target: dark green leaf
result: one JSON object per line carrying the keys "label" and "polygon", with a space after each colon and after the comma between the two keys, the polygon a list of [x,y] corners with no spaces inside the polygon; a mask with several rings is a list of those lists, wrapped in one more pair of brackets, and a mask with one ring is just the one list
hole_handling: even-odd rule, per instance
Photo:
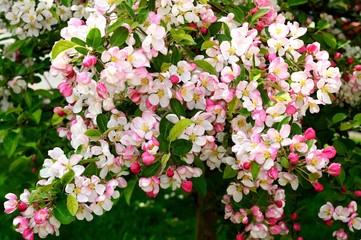
{"label": "dark green leaf", "polygon": [[217,34],[221,29],[223,24],[222,22],[216,22],[214,23],[213,23],[209,26],[208,31],[209,31],[211,36],[213,36]]}
{"label": "dark green leaf", "polygon": [[192,178],[192,182],[195,188],[199,193],[201,196],[205,197],[207,193],[207,184],[206,180],[204,176],[203,176],[196,178]]}
{"label": "dark green leaf", "polygon": [[147,177],[151,177],[157,174],[159,171],[161,167],[161,163],[162,162],[158,161],[154,163],[153,164],[148,166],[144,166],[142,170],[142,176]]}
{"label": "dark green leaf", "polygon": [[166,119],[166,117],[163,117],[160,122],[159,129],[161,135],[163,135],[166,139],[169,135],[170,131],[174,125],[173,123]]}
{"label": "dark green leaf", "polygon": [[333,34],[329,33],[324,33],[322,34],[324,42],[330,47],[333,49],[335,49],[337,45],[337,41],[336,38]]}
{"label": "dark green leaf", "polygon": [[128,181],[127,187],[123,190],[124,194],[124,197],[127,204],[130,205],[130,202],[133,191],[135,186],[137,182],[137,180],[135,179],[131,179],[133,180]]}
{"label": "dark green leaf", "polygon": [[69,224],[75,220],[75,217],[70,213],[68,209],[65,201],[62,201],[58,204],[57,204],[53,210],[54,217],[61,223],[65,225],[68,224]]}
{"label": "dark green leaf", "polygon": [[61,177],[60,182],[61,185],[65,186],[71,182],[74,178],[75,176],[75,172],[72,170],[68,170],[70,171],[66,173]]}
{"label": "dark green leaf", "polygon": [[209,63],[204,60],[195,60],[194,62],[197,66],[206,71],[214,75],[217,75],[217,73],[213,66]]}
{"label": "dark green leaf", "polygon": [[149,10],[145,8],[146,9],[141,9],[138,14],[136,18],[136,20],[139,24],[143,24],[147,18],[149,14],[150,11]]}
{"label": "dark green leaf", "polygon": [[252,24],[258,20],[260,18],[269,12],[271,10],[268,8],[262,8],[254,14],[251,19],[250,24]]}
{"label": "dark green leaf", "polygon": [[185,113],[185,108],[180,102],[180,101],[174,98],[173,97],[170,101],[170,106],[174,114],[175,113],[178,117],[183,116],[187,115]]}
{"label": "dark green leaf", "polygon": [[280,130],[284,124],[288,124],[290,122],[291,116],[286,116],[288,117],[285,117],[282,121],[278,123],[277,127],[277,131],[281,131]]}
{"label": "dark green leaf", "polygon": [[96,118],[96,122],[98,127],[101,132],[105,132],[108,128],[107,129],[108,118],[103,114],[99,114]]}
{"label": "dark green leaf", "polygon": [[115,22],[106,29],[106,33],[108,33],[108,34],[114,31],[120,27],[124,22],[125,19],[121,18],[118,18],[116,22]]}
{"label": "dark green leaf", "polygon": [[193,145],[191,141],[183,139],[177,139],[171,143],[171,149],[172,147],[171,153],[177,156],[180,156],[189,153],[191,150]]}
{"label": "dark green leaf", "polygon": [[307,3],[308,0],[288,0],[287,2],[290,7],[293,6],[301,5]]}
{"label": "dark green leaf", "polygon": [[239,172],[239,171],[233,169],[231,166],[227,165],[223,173],[223,179],[233,178],[237,176]]}
{"label": "dark green leaf", "polygon": [[120,27],[119,27],[115,30],[110,38],[110,42],[111,46],[120,46],[125,42],[129,35],[129,33],[128,29],[122,26]]}
{"label": "dark green leaf", "polygon": [[4,145],[4,149],[6,149],[6,154],[8,158],[11,158],[15,152],[16,148],[17,148],[19,139],[19,134],[21,133],[9,132],[4,139],[3,143]]}
{"label": "dark green leaf", "polygon": [[92,28],[89,32],[86,37],[86,41],[87,45],[95,49],[102,45],[102,39],[100,30],[97,28]]}

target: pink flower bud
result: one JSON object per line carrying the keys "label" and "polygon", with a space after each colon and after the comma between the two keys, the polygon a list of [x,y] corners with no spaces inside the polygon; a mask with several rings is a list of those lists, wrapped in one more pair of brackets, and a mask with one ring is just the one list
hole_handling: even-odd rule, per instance
{"label": "pink flower bud", "polygon": [[158,194],[159,193],[155,193],[151,191],[150,192],[146,192],[146,194],[148,197],[155,198]]}
{"label": "pink flower bud", "polygon": [[347,191],[347,189],[345,185],[344,184],[341,188],[341,192],[344,193],[348,192]]}
{"label": "pink flower bud", "polygon": [[271,225],[275,225],[276,224],[278,220],[276,218],[270,217],[271,218],[267,218],[267,220],[270,226]]}
{"label": "pink flower bud", "polygon": [[293,225],[293,229],[296,231],[300,231],[301,229],[301,225],[298,223],[294,223]]}
{"label": "pink flower bud", "polygon": [[297,108],[293,105],[287,105],[286,110],[286,114],[290,116],[296,113],[297,112]]}
{"label": "pink flower bud", "polygon": [[296,239],[298,240],[302,240],[305,239],[301,236],[300,236]]}
{"label": "pink flower bud", "polygon": [[170,77],[170,81],[174,84],[175,84],[179,83],[179,77],[176,75],[171,75]]}
{"label": "pink flower bud", "polygon": [[27,208],[28,207],[26,203],[22,202],[21,201],[18,205],[18,208],[20,212],[24,212]]}
{"label": "pink flower bud", "polygon": [[208,28],[203,26],[200,28],[200,32],[204,35],[207,34],[208,30]]}
{"label": "pink flower bud", "polygon": [[249,170],[251,166],[251,163],[249,162],[244,162],[243,164],[243,168],[247,170]]}
{"label": "pink flower bud", "polygon": [[283,202],[279,200],[277,200],[276,202],[275,200],[275,205],[276,203],[277,207],[282,208],[283,206]]}
{"label": "pink flower bud", "polygon": [[85,67],[89,67],[87,68],[94,66],[96,64],[97,60],[97,58],[96,57],[91,55],[87,55],[83,60],[82,65]]}
{"label": "pink flower bud", "polygon": [[60,92],[64,97],[68,97],[72,95],[73,91],[71,86],[67,83],[65,82],[63,82],[59,84],[57,88],[58,88]]}
{"label": "pink flower bud", "polygon": [[272,167],[267,173],[270,178],[275,180],[276,179],[278,178],[278,171],[276,167]]}
{"label": "pink flower bud", "polygon": [[173,177],[174,175],[174,170],[170,168],[168,168],[166,172],[166,175],[169,177]]}
{"label": "pink flower bud", "polygon": [[84,84],[86,85],[90,83],[92,79],[91,78],[89,73],[87,72],[79,72],[81,73],[77,73],[76,77],[76,81],[79,83]]}
{"label": "pink flower bud", "polygon": [[183,191],[189,193],[191,192],[193,187],[193,183],[192,182],[188,180],[189,181],[185,181],[181,183],[183,184],[181,186]]}
{"label": "pink flower bud", "polygon": [[348,64],[350,64],[354,63],[355,59],[354,61],[354,58],[347,58],[347,60],[346,60]]}
{"label": "pink flower bud", "polygon": [[342,54],[340,52],[336,52],[338,53],[335,53],[334,58],[334,60],[337,60],[341,58]]}
{"label": "pink flower bud", "polygon": [[252,10],[251,8],[250,14],[253,15],[258,12],[258,8],[253,8]]}
{"label": "pink flower bud", "polygon": [[341,164],[337,163],[331,163],[328,168],[327,170],[327,174],[328,172],[331,176],[335,177],[340,175],[341,173]]}
{"label": "pink flower bud", "polygon": [[131,172],[136,175],[140,173],[141,169],[140,164],[138,162],[134,162],[136,163],[133,163],[130,167]]}
{"label": "pink flower bud", "polygon": [[299,159],[299,155],[295,154],[297,153],[292,153],[292,151],[288,156],[288,158],[291,164],[298,164]]}
{"label": "pink flower bud", "polygon": [[32,240],[34,239],[34,235],[33,231],[29,228],[28,228],[24,230],[22,234],[22,237],[26,240]]}
{"label": "pink flower bud", "polygon": [[305,52],[306,51],[306,47],[303,45],[302,47],[298,49],[298,52],[301,54]]}
{"label": "pink flower bud", "polygon": [[312,53],[318,50],[317,46],[314,44],[311,44],[307,45],[307,51],[310,53]]}
{"label": "pink flower bud", "polygon": [[49,215],[49,210],[47,208],[43,208],[43,209],[38,210],[40,211],[35,212],[34,217],[34,221],[39,225],[44,223],[47,219]]}
{"label": "pink flower bud", "polygon": [[224,126],[220,123],[218,123],[214,125],[214,130],[218,133],[223,131],[224,130]]}
{"label": "pink flower bud", "polygon": [[128,88],[128,95],[129,97],[134,103],[139,104],[141,103],[141,94],[137,91],[134,89],[130,88],[129,90]]}
{"label": "pink flower bud", "polygon": [[316,182],[315,181],[313,185],[314,189],[318,192],[322,192],[324,190],[324,186],[320,183],[317,181]]}
{"label": "pink flower bud", "polygon": [[268,60],[271,62],[278,56],[274,53],[269,53]]}
{"label": "pink flower bud", "polygon": [[335,157],[336,155],[336,150],[333,146],[330,146],[326,147],[326,148],[322,150],[322,153],[326,155],[327,157],[327,158],[331,159]]}
{"label": "pink flower bud", "polygon": [[355,68],[356,71],[361,71],[361,65],[356,65]]}
{"label": "pink flower bud", "polygon": [[105,99],[107,96],[108,92],[106,87],[104,83],[103,82],[99,82],[96,87],[96,89],[97,93],[100,98]]}
{"label": "pink flower bud", "polygon": [[281,231],[281,227],[277,225],[274,225],[270,227],[270,234],[273,235],[279,235]]}
{"label": "pink flower bud", "polygon": [[354,192],[354,196],[359,197],[361,197],[361,190],[355,190]]}
{"label": "pink flower bud", "polygon": [[198,27],[196,23],[189,23],[188,26],[194,29],[197,29]]}
{"label": "pink flower bud", "polygon": [[304,136],[306,140],[311,140],[315,138],[316,136],[316,134],[314,130],[312,129],[314,128],[309,128],[305,131]]}
{"label": "pink flower bud", "polygon": [[141,157],[142,157],[142,161],[144,165],[148,166],[154,163],[154,162],[156,158],[148,152],[144,152]]}
{"label": "pink flower bud", "polygon": [[295,212],[291,214],[291,218],[292,220],[296,220],[298,218],[298,214]]}
{"label": "pink flower bud", "polygon": [[236,235],[236,240],[244,240],[245,239],[244,234],[240,234],[240,233]]}
{"label": "pink flower bud", "polygon": [[324,221],[325,225],[327,226],[331,226],[333,224],[333,220],[331,219]]}

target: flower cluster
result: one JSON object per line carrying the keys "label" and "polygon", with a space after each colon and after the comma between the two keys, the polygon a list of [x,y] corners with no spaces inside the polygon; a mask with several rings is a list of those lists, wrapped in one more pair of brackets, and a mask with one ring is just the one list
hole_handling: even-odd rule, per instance
{"label": "flower cluster", "polygon": [[88,16],[84,3],[79,0],[73,0],[71,6],[62,5],[53,0],[42,0],[38,1],[32,0],[28,0],[24,1],[0,1],[0,13],[4,13],[6,19],[13,28],[11,33],[16,35],[21,39],[28,37],[37,37],[41,34],[47,31],[51,31],[53,27],[61,21],[65,22],[72,17],[82,18]]}
{"label": "flower cluster", "polygon": [[[355,229],[360,231],[361,227],[361,219],[358,215],[357,210],[357,204],[355,201],[351,201],[347,207],[339,206],[335,207],[329,202],[328,202],[320,208],[318,215],[324,221],[326,225],[331,226],[334,221],[339,221],[347,224],[349,231],[354,232]],[[339,240],[343,240],[348,239],[347,232],[341,228],[333,233],[333,236]]]}
{"label": "flower cluster", "polygon": [[[54,110],[54,119],[68,120],[65,126],[59,127],[59,135],[68,138],[73,149],[68,155],[60,147],[49,151],[50,159],[46,159],[40,174],[39,188],[31,193],[28,202],[30,206],[37,204],[36,211],[46,212],[44,219],[57,219],[62,223],[69,223],[62,216],[91,220],[93,214],[100,215],[112,207],[112,200],[120,196],[115,187],[127,188],[130,194],[136,183],[149,197],[156,197],[161,188],[182,189],[185,193],[193,190],[192,178],[205,177],[201,167],[224,171],[224,178],[236,178],[230,184],[223,199],[225,206],[225,218],[238,225],[243,235],[262,239],[274,235],[286,235],[289,231],[284,219],[286,185],[290,184],[293,190],[298,189],[300,178],[312,183],[316,191],[322,191],[323,187],[317,180],[325,173],[337,177],[341,171],[340,164],[330,162],[336,153],[333,147],[317,149],[314,130],[310,128],[303,132],[301,121],[307,112],[318,113],[320,105],[330,104],[341,83],[339,70],[330,63],[328,53],[320,49],[320,43],[306,44],[299,38],[307,31],[296,22],[289,22],[267,1],[256,1],[247,21],[239,21],[232,12],[225,16],[207,4],[187,0],[155,1],[155,7],[150,11],[136,3],[125,10],[120,6],[101,0],[96,0],[86,21],[73,17],[61,32],[62,39],[53,46],[51,74],[65,78],[58,88],[69,104]],[[239,208],[238,203],[248,195],[256,195],[263,191],[268,197],[263,197],[263,204]],[[26,235],[39,232],[29,221],[17,229]],[[67,203],[64,210],[59,202],[54,201],[54,193],[59,193],[62,186],[65,190],[63,196]],[[10,195],[5,207],[10,214],[16,204],[15,195]],[[118,20],[124,14],[139,22]],[[46,233],[53,234],[54,224]],[[131,15],[129,9],[135,10]]]}

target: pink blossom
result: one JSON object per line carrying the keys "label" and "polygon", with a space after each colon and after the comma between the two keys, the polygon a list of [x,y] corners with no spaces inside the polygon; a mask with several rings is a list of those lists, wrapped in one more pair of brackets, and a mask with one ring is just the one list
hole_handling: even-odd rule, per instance
{"label": "pink blossom", "polygon": [[34,233],[32,229],[28,228],[23,231],[22,236],[25,240],[33,240],[34,238]]}
{"label": "pink blossom", "polygon": [[34,221],[37,222],[35,223],[40,225],[42,224],[48,219],[49,215],[49,209],[45,208],[40,209],[39,211],[35,212],[34,217]]}
{"label": "pink blossom", "polygon": [[97,58],[96,57],[91,55],[87,55],[83,60],[82,64],[83,66],[88,68],[94,66],[96,64],[97,60]]}
{"label": "pink blossom", "polygon": [[193,185],[192,181],[188,181],[190,180],[182,182],[182,185],[181,186],[183,191],[189,193],[192,191]]}
{"label": "pink blossom", "polygon": [[281,80],[285,80],[289,78],[288,68],[288,64],[284,62],[284,59],[280,57],[277,57],[270,63],[269,68],[269,73],[272,74]]}
{"label": "pink blossom", "polygon": [[315,132],[312,128],[309,128],[305,131],[304,136],[306,140],[311,140],[315,138],[316,137],[316,133]]}
{"label": "pink blossom", "polygon": [[335,177],[340,175],[341,173],[341,164],[337,163],[331,163],[328,168],[327,171],[327,173],[331,174],[330,175]]}
{"label": "pink blossom", "polygon": [[65,82],[63,82],[59,84],[57,88],[58,88],[60,92],[64,97],[68,97],[72,95],[73,91],[72,87],[67,83]]}
{"label": "pink blossom", "polygon": [[4,212],[7,214],[9,214],[13,212],[17,209],[18,201],[18,199],[16,195],[12,193],[9,193],[5,195],[5,198],[9,200],[7,201],[5,201],[4,204]]}
{"label": "pink blossom", "polygon": [[332,146],[329,146],[325,148],[322,151],[322,153],[326,155],[327,157],[327,158],[331,159],[335,157],[336,153],[336,149]]}
{"label": "pink blossom", "polygon": [[79,72],[81,73],[77,73],[76,77],[76,81],[79,83],[84,84],[86,85],[90,83],[92,79],[91,80],[90,73],[88,72]]}
{"label": "pink blossom", "polygon": [[333,232],[333,236],[336,237],[337,240],[346,240],[348,239],[348,235],[347,234],[343,229],[339,229],[339,230]]}

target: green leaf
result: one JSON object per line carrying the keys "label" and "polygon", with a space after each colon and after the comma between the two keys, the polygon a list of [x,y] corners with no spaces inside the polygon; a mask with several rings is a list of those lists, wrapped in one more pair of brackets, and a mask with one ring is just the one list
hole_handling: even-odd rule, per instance
{"label": "green leaf", "polygon": [[21,157],[19,158],[18,158],[11,162],[10,166],[9,167],[9,172],[13,172],[15,170],[20,170],[22,168],[26,167],[26,164],[28,164],[30,160],[26,157]]}
{"label": "green leaf", "polygon": [[129,33],[128,29],[122,26],[120,27],[119,27],[115,30],[110,38],[110,42],[111,46],[120,46],[125,42],[129,35]]}
{"label": "green leaf", "polygon": [[195,156],[194,158],[194,162],[195,166],[201,169],[204,174],[205,171],[205,166],[203,160],[202,162],[198,156]]}
{"label": "green leaf", "polygon": [[159,127],[160,134],[164,136],[164,137],[169,136],[169,134],[174,125],[174,124],[167,119],[166,118],[165,116],[161,119]]}
{"label": "green leaf", "polygon": [[32,113],[30,117],[36,124],[39,124],[41,119],[42,113],[42,109],[38,109]]}
{"label": "green leaf", "polygon": [[344,155],[346,153],[347,149],[346,145],[340,140],[338,139],[336,139],[333,144],[333,145],[335,148],[338,155]]}
{"label": "green leaf", "polygon": [[253,161],[251,163],[251,172],[253,180],[256,181],[258,177],[260,171],[261,165],[260,166],[257,162]]}
{"label": "green leaf", "polygon": [[6,50],[7,53],[10,53],[16,50],[18,50],[25,44],[25,40],[18,40],[8,46]]}
{"label": "green leaf", "polygon": [[292,136],[296,134],[302,134],[302,128],[298,125],[300,124],[294,123],[291,125],[291,134]]}
{"label": "green leaf", "polygon": [[337,41],[336,38],[333,34],[329,33],[324,33],[322,34],[324,42],[330,47],[333,49],[335,49],[337,45]]}
{"label": "green leaf", "polygon": [[108,34],[116,30],[117,29],[124,23],[125,19],[121,18],[118,18],[116,22],[115,22],[106,29],[106,33]]}
{"label": "green leaf", "polygon": [[54,216],[60,223],[65,224],[63,225],[69,224],[75,220],[75,218],[69,211],[65,202],[66,201],[62,201],[58,204],[57,204],[53,210],[53,214]]}
{"label": "green leaf", "polygon": [[147,18],[150,12],[148,9],[144,8],[145,9],[141,9],[138,14],[136,18],[136,20],[139,24],[143,24]]}
{"label": "green leaf", "polygon": [[133,180],[128,181],[127,187],[123,190],[124,194],[124,197],[127,204],[130,205],[130,202],[133,191],[135,186],[137,182],[137,180],[135,179],[131,179]]}
{"label": "green leaf", "polygon": [[251,19],[250,24],[252,24],[260,18],[269,12],[271,10],[268,8],[260,8],[259,11],[254,14]]}
{"label": "green leaf", "polygon": [[221,29],[223,24],[222,22],[214,22],[216,23],[212,23],[209,27],[208,30],[211,36],[213,36],[217,34]]}
{"label": "green leaf", "polygon": [[146,166],[144,166],[142,170],[142,176],[147,177],[151,177],[157,175],[157,174],[161,168],[161,163],[160,161],[156,161],[158,162],[154,162],[152,165]]}
{"label": "green leaf", "polygon": [[56,113],[54,113],[52,117],[51,122],[52,126],[58,125],[59,124],[63,121],[65,117],[63,117],[65,116],[61,117]]}
{"label": "green leaf", "polygon": [[184,155],[190,152],[192,148],[193,145],[191,141],[183,139],[177,139],[171,143],[171,149],[172,147],[171,153],[174,155],[179,156]]}
{"label": "green leaf", "polygon": [[171,63],[169,63],[163,62],[161,66],[161,72],[165,72],[168,71],[169,67],[173,64]]}
{"label": "green leaf", "polygon": [[202,51],[217,45],[214,41],[212,41],[206,40],[208,41],[204,41],[201,46],[201,51]]}
{"label": "green leaf", "polygon": [[174,125],[170,131],[169,135],[167,139],[167,140],[171,142],[177,139],[177,138],[185,129],[186,128],[190,125],[194,123],[195,122],[189,119],[186,118],[181,120]]}
{"label": "green leaf", "polygon": [[317,28],[321,31],[326,29],[330,27],[332,25],[326,20],[322,19],[320,20],[319,20],[317,24]]}
{"label": "green leaf", "polygon": [[278,123],[277,127],[277,131],[280,131],[281,127],[285,124],[288,124],[290,122],[291,116],[286,116],[288,117],[285,117],[282,121]]}
{"label": "green leaf", "polygon": [[186,33],[185,32],[184,30],[180,29],[177,30],[171,29],[170,32],[172,36],[173,39],[177,42],[184,45],[196,45],[196,43],[192,37],[192,36]]}
{"label": "green leaf", "polygon": [[344,131],[354,128],[355,125],[351,123],[346,122],[342,122],[340,125],[340,130],[343,131]]}
{"label": "green leaf", "polygon": [[286,157],[282,157],[280,160],[280,162],[283,168],[284,167],[286,169],[290,168],[289,167],[289,161]]}
{"label": "green leaf", "polygon": [[86,47],[84,46],[86,46],[86,42],[85,42],[82,40],[78,38],[74,37],[73,38],[72,36],[71,41],[80,46]]}
{"label": "green leaf", "polygon": [[185,107],[182,105],[180,101],[174,98],[173,97],[170,101],[170,106],[173,112],[174,113],[179,117],[184,116],[186,115],[185,111]]}
{"label": "green leaf", "polygon": [[344,113],[339,113],[335,114],[332,118],[332,123],[333,125],[338,123],[346,119],[347,117],[348,116]]}
{"label": "green leaf", "polygon": [[160,145],[159,148],[159,152],[164,152],[164,153],[169,151],[169,142],[165,140],[163,134],[160,134],[157,139]]}
{"label": "green leaf", "polygon": [[192,182],[195,188],[199,193],[202,197],[205,197],[207,193],[207,184],[206,180],[204,176],[200,176],[202,177],[192,178]]}
{"label": "green leaf", "polygon": [[308,0],[288,0],[287,2],[290,7],[293,6],[301,5],[304,4],[308,2]]}
{"label": "green leaf", "polygon": [[353,118],[353,120],[357,121],[360,125],[361,123],[361,113],[356,114]]}
{"label": "green leaf", "polygon": [[60,40],[53,46],[51,54],[51,58],[54,59],[61,53],[76,46],[76,44],[74,42],[66,40]]}
{"label": "green leaf", "polygon": [[72,216],[75,216],[78,210],[79,206],[77,199],[72,195],[70,193],[67,197],[67,208],[69,212]]}
{"label": "green leaf", "polygon": [[108,118],[103,114],[99,114],[96,118],[96,122],[98,127],[101,132],[105,132],[108,128],[107,129]]}
{"label": "green leaf", "polygon": [[339,183],[341,187],[342,185],[343,187],[344,183],[346,176],[346,175],[345,171],[342,167],[340,175],[336,177],[336,179]]}
{"label": "green leaf", "polygon": [[230,116],[232,116],[240,101],[239,100],[236,96],[232,99],[232,101],[228,103],[228,112],[227,110],[228,116],[232,117]]}
{"label": "green leaf", "polygon": [[98,129],[90,129],[88,130],[87,130],[84,134],[90,138],[100,138],[102,134]]}
{"label": "green leaf", "polygon": [[235,8],[231,8],[230,11],[230,12],[234,14],[234,20],[240,23],[243,23],[244,21],[244,12],[238,7],[233,7]]}
{"label": "green leaf", "polygon": [[102,45],[102,39],[100,30],[97,28],[92,28],[88,33],[86,37],[86,41],[87,45],[95,49]]}
{"label": "green leaf", "polygon": [[71,180],[73,180],[75,176],[75,172],[72,170],[68,170],[70,171],[66,173],[61,177],[60,182],[60,184],[63,186],[65,186],[71,182],[73,181]]}
{"label": "green leaf", "polygon": [[15,152],[16,149],[18,145],[19,137],[19,133],[11,132],[9,132],[4,139],[3,143],[4,145],[4,149],[6,149],[6,152],[7,158],[11,158]]}
{"label": "green leaf", "polygon": [[61,0],[62,5],[69,7],[71,6],[72,0]]}
{"label": "green leaf", "polygon": [[227,179],[236,177],[238,175],[239,171],[233,169],[231,166],[227,165],[225,168],[224,172],[223,173],[223,179]]}
{"label": "green leaf", "polygon": [[217,73],[213,66],[211,64],[204,60],[195,60],[194,62],[197,66],[206,71],[214,75],[217,75]]}

